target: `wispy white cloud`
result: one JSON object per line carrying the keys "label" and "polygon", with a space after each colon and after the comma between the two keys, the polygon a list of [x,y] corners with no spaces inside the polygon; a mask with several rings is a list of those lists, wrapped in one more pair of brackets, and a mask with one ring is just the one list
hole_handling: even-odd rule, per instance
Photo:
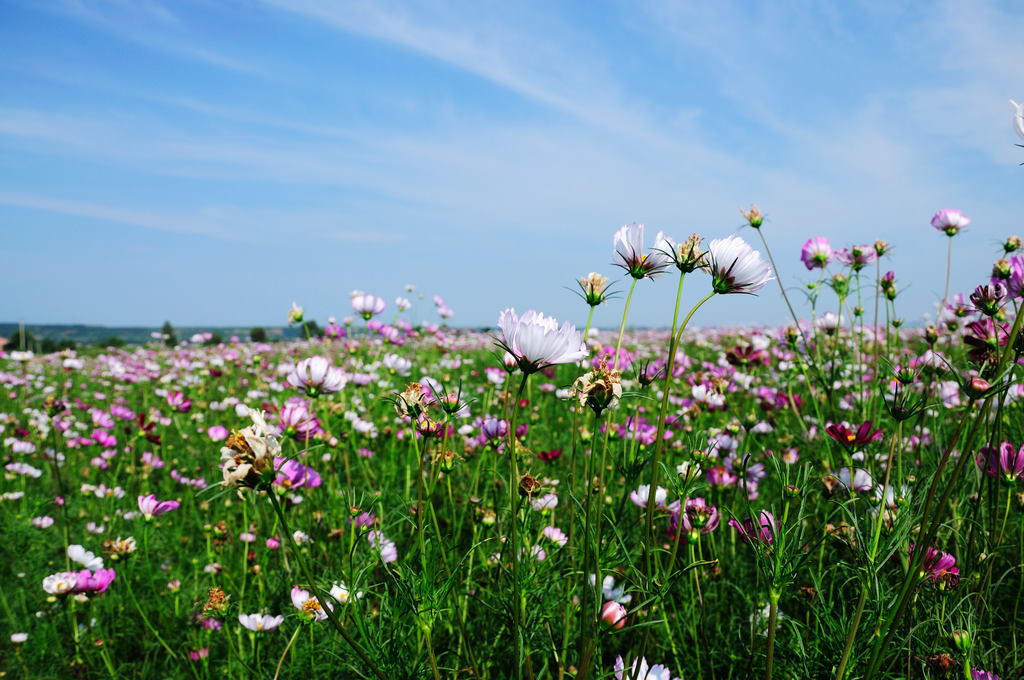
{"label": "wispy white cloud", "polygon": [[28,5],[35,9],[68,18],[114,37],[119,40],[146,48],[233,71],[257,75],[260,70],[251,60],[236,58],[207,47],[190,34],[189,27],[173,12],[163,5],[152,0],[137,2],[118,0],[57,0],[53,2]]}
{"label": "wispy white cloud", "polygon": [[294,239],[308,238],[350,243],[383,245],[397,243],[407,238],[404,234],[368,228],[353,229],[355,220],[341,213],[306,211],[258,210],[246,207],[226,205],[207,205],[191,211],[161,212],[122,207],[50,196],[11,192],[0,192],[0,205],[35,210],[165,232],[196,235],[228,241],[251,242],[270,244],[282,238],[285,234]]}

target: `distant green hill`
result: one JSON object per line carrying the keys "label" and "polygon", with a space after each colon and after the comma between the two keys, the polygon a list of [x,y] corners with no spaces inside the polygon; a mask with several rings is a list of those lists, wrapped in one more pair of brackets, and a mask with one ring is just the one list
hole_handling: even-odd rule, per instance
{"label": "distant green hill", "polygon": [[[69,340],[81,345],[94,345],[117,337],[126,344],[141,344],[152,341],[152,333],[161,331],[159,327],[115,327],[73,324],[31,324],[24,324],[24,329],[38,342],[47,339],[58,343],[62,340]],[[252,327],[199,327],[183,326],[174,328],[178,340],[187,340],[197,333],[208,332],[218,334],[226,341],[235,336],[247,342]],[[299,338],[302,331],[299,327],[265,327],[269,341]],[[0,336],[9,340],[9,346],[17,346],[20,335],[20,327],[18,323],[1,322],[0,327]]]}

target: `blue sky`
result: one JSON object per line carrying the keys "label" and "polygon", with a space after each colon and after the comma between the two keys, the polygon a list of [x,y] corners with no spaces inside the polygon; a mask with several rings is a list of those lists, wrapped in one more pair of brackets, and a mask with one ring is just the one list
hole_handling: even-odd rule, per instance
{"label": "blue sky", "polygon": [[[1015,2],[566,2],[348,2],[289,0],[160,3],[146,0],[7,0],[0,7],[0,231],[3,243],[1,321],[130,325],[279,325],[294,299],[318,320],[350,314],[349,292],[357,288],[392,300],[413,283],[424,296],[418,318],[431,318],[431,296],[442,294],[462,325],[493,325],[501,308],[534,308],[584,324],[586,309],[568,289],[590,270],[621,278],[611,265],[613,233],[633,220],[683,239],[695,230],[710,238],[729,235],[743,224],[737,208],[755,201],[769,217],[764,229],[785,283],[796,295],[810,277],[798,260],[802,241],[823,234],[837,247],[885,237],[895,249],[884,265],[897,273],[901,317],[919,319],[943,293],[946,239],[927,224],[936,209],[959,208],[974,221],[954,242],[953,289],[967,290],[986,278],[1003,237],[1020,231],[1024,151],[1014,146],[1009,99],[1024,99],[1024,9]],[[702,324],[784,323],[787,317],[776,286],[759,295],[718,298],[695,317]],[[638,285],[630,319],[640,325],[669,325],[676,281],[666,278]],[[618,326],[622,299],[598,309],[598,326]],[[691,278],[684,297],[691,303],[710,288],[707,279]],[[755,232],[739,231],[760,249]]]}

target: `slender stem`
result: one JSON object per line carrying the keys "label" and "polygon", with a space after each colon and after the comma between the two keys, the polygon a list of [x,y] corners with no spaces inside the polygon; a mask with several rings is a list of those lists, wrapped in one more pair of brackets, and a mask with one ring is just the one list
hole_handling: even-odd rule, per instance
{"label": "slender stem", "polygon": [[510,541],[512,558],[513,598],[513,630],[514,652],[513,660],[514,678],[520,678],[522,670],[520,663],[522,617],[526,602],[521,599],[519,576],[519,547],[517,535],[519,495],[518,490],[519,475],[516,430],[520,402],[530,374],[524,372],[513,409],[508,434],[508,451],[510,471],[508,489],[510,508]]}
{"label": "slender stem", "polygon": [[381,680],[387,680],[387,678],[372,659],[365,652],[354,638],[344,629],[332,608],[328,607],[326,600],[315,581],[309,565],[298,548],[275,493],[271,491],[268,495],[282,527],[282,531],[286,537],[314,596],[333,626],[366,666]]}
{"label": "slender stem", "polygon": [[625,305],[619,333],[616,345],[615,355],[613,368],[617,371],[619,363],[619,354],[625,327],[626,320],[631,300],[636,283],[638,279],[633,278]]}

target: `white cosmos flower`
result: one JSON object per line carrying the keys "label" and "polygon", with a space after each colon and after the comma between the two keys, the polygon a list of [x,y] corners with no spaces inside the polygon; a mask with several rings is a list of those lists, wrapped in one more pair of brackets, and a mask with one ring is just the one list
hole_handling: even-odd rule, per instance
{"label": "white cosmos flower", "polygon": [[724,294],[731,293],[754,293],[762,288],[773,279],[771,269],[762,257],[759,251],[754,250],[742,239],[734,234],[724,239],[713,239],[709,245],[709,258],[713,280],[713,288],[715,292]]}
{"label": "white cosmos flower", "polygon": [[672,251],[672,246],[663,233],[659,231],[655,240],[655,245],[649,253],[644,254],[644,225],[637,223],[622,226],[615,234],[613,241],[615,253],[615,265],[623,268],[631,276],[637,279],[648,278],[656,278],[670,263],[667,253]]}
{"label": "white cosmos flower", "polygon": [[73,561],[82,565],[87,569],[95,571],[103,568],[103,557],[98,557],[93,553],[84,549],[83,545],[73,544],[67,547],[67,556]]}
{"label": "white cosmos flower", "polygon": [[247,629],[254,632],[272,631],[281,625],[284,619],[283,615],[274,616],[255,613],[250,615],[239,614],[238,617],[240,623]]}
{"label": "white cosmos flower", "polygon": [[1015,110],[1014,119],[1013,117],[1014,128],[1018,136],[1024,139],[1024,104],[1019,104],[1011,99],[1010,102]]}
{"label": "white cosmos flower", "polygon": [[311,394],[322,394],[339,392],[345,385],[345,375],[341,370],[331,365],[328,359],[322,356],[314,356],[302,360],[288,373],[287,380],[290,385]]}
{"label": "white cosmos flower", "polygon": [[512,355],[521,370],[527,374],[533,373],[545,366],[556,364],[573,363],[587,357],[588,353],[580,332],[567,321],[559,328],[557,320],[530,309],[519,317],[513,308],[508,308],[499,315],[498,324],[502,331],[502,337],[497,343]]}

